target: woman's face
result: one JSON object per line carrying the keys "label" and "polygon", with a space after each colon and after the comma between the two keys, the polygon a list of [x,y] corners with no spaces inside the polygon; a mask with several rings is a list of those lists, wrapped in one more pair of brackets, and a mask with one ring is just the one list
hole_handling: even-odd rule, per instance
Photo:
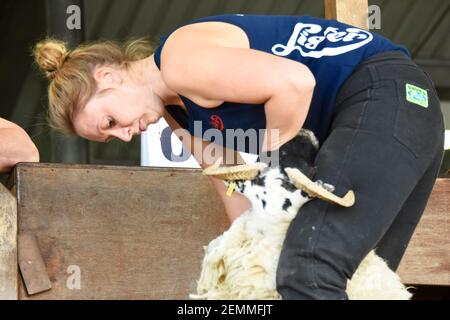
{"label": "woman's face", "polygon": [[125,71],[105,67],[101,67],[94,72],[94,77],[97,81],[97,91],[81,111],[76,113],[73,123],[77,134],[82,137],[92,141],[107,142],[115,138],[128,142],[131,141],[132,137],[146,130],[149,124],[156,123],[163,116],[164,108],[163,104],[160,98],[153,93],[150,86],[133,81],[128,77]]}

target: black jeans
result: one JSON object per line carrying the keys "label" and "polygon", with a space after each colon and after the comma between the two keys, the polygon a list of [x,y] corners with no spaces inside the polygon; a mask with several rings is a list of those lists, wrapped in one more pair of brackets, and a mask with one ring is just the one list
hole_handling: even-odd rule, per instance
{"label": "black jeans", "polygon": [[[277,288],[284,299],[348,299],[345,291],[347,282],[369,251],[375,248],[377,253],[388,262],[389,267],[396,270],[425,208],[443,159],[444,123],[439,101],[431,80],[416,64],[401,53],[388,52],[374,56],[363,62],[341,88],[337,97],[329,135],[321,147],[315,160],[318,172],[315,178],[336,186],[335,193],[341,196],[350,189],[354,190],[356,199],[354,206],[346,208],[317,199],[312,200],[303,206],[289,227],[281,254],[277,272]],[[428,96],[428,108],[407,100],[406,87],[407,83],[425,89]]]}

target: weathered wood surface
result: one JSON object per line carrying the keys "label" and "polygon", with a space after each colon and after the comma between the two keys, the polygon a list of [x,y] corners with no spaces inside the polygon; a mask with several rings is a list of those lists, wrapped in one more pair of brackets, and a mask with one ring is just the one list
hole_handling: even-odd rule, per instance
{"label": "weathered wood surface", "polygon": [[344,23],[352,25],[364,29],[368,29],[368,0],[324,0],[325,18],[330,19],[334,19]]}
{"label": "weathered wood surface", "polygon": [[36,238],[33,234],[25,233],[18,233],[18,260],[20,272],[23,281],[29,295],[40,293],[51,289],[51,283],[46,269],[46,265],[42,257]]}
{"label": "weathered wood surface", "polygon": [[[52,290],[28,297],[21,280],[19,292],[20,299],[187,299],[189,293],[193,292],[200,272],[204,246],[228,227],[220,199],[216,196],[207,179],[196,170],[184,169],[155,169],[132,167],[67,166],[61,165],[27,164],[16,167],[20,232],[30,232],[36,236],[52,283]],[[77,270],[79,273],[79,291],[76,285]]]}
{"label": "weathered wood surface", "polygon": [[18,297],[18,288],[17,279],[18,275],[17,262],[17,211],[16,198],[0,182],[0,300],[16,300]]}
{"label": "weathered wood surface", "polygon": [[[28,297],[21,281],[19,291],[20,299],[185,299],[194,289],[203,255],[202,247],[225,230],[227,226],[225,215],[220,201],[207,181],[196,169],[153,169],[134,167],[66,166],[62,165],[29,164],[18,166],[16,174],[19,206],[19,231],[32,232],[37,238],[53,287],[50,291]],[[415,233],[399,268],[400,275],[406,284],[450,285],[450,216],[450,204],[448,198],[450,191],[450,179],[438,179],[423,217]],[[67,288],[72,274],[78,267],[80,272],[80,290]]]}
{"label": "weathered wood surface", "polygon": [[402,260],[398,271],[401,277],[403,282],[410,284],[441,285],[450,285],[450,179],[438,179],[435,185],[427,206],[426,210],[417,228]]}

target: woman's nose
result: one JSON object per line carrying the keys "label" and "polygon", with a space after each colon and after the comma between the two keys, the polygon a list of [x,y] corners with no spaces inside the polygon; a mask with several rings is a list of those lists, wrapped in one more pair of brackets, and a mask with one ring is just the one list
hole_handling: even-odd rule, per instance
{"label": "woman's nose", "polygon": [[121,129],[120,134],[120,136],[118,138],[125,142],[129,142],[131,141],[133,136],[132,129],[128,127],[126,128]]}

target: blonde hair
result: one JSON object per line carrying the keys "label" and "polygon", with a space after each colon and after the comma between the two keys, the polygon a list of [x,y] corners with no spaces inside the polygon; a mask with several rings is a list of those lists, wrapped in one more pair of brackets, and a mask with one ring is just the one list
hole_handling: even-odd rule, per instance
{"label": "blonde hair", "polygon": [[142,38],[122,43],[114,41],[106,41],[81,45],[71,52],[65,43],[59,40],[48,38],[36,44],[32,51],[37,64],[50,81],[48,89],[49,108],[48,115],[50,127],[67,134],[76,134],[72,121],[75,112],[83,107],[96,91],[96,82],[93,76],[95,66],[108,65],[123,67],[127,67],[130,62],[146,58],[152,54],[155,46],[150,41]]}

